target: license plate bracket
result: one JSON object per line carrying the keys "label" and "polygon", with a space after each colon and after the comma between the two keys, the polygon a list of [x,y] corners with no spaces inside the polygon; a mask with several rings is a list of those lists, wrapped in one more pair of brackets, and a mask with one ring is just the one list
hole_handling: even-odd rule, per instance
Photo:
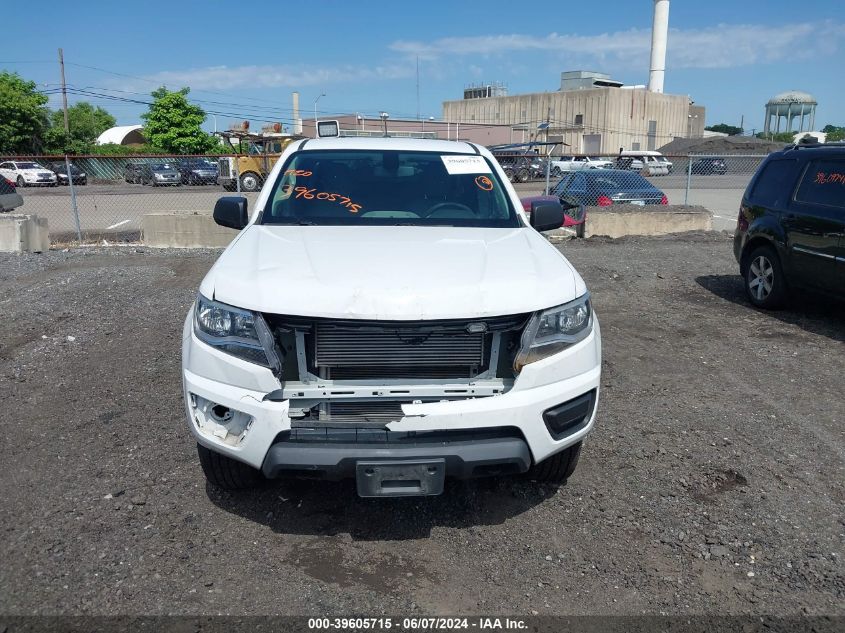
{"label": "license plate bracket", "polygon": [[425,460],[379,461],[357,461],[356,466],[356,481],[358,494],[362,497],[430,496],[438,495],[443,492],[446,468],[445,459],[429,459]]}

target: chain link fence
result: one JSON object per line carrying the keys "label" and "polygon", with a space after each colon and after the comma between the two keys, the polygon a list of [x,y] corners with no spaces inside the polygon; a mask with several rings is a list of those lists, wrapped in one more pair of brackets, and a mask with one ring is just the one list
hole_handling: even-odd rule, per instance
{"label": "chain link fence", "polygon": [[[56,156],[0,157],[0,175],[15,184],[25,203],[15,211],[47,218],[52,242],[137,241],[140,237],[143,215],[153,213],[210,214],[217,199],[229,191],[241,191],[253,204],[262,183],[260,173],[238,171],[239,162],[231,156],[86,156],[72,157]],[[548,158],[534,154],[516,154],[498,158],[521,196],[551,192],[576,207],[603,206],[625,203],[637,205],[700,205],[713,212],[715,228],[732,228],[743,192],[765,155],[607,156],[565,156]]]}
{"label": "chain link fence", "polygon": [[[715,229],[729,229],[735,223],[741,198],[749,182],[766,155],[700,155],[662,156],[650,154],[636,155],[631,151],[622,156],[597,156],[575,155],[555,157],[539,164],[547,166],[549,187],[546,187],[546,175],[534,172],[530,177],[512,179],[521,195],[550,193],[562,198],[564,202],[582,207],[605,207],[617,204],[650,205],[691,205],[702,206],[713,212]],[[510,175],[509,167],[503,163],[504,170]]]}
{"label": "chain link fence", "polygon": [[[137,241],[140,237],[143,215],[151,213],[211,213],[217,199],[228,191],[240,190],[236,164],[230,156],[157,156],[28,156],[0,157],[0,175],[15,185],[25,204],[14,212],[32,214],[48,219],[51,242],[80,241]],[[221,172],[228,176],[235,172],[235,178],[224,179],[226,188],[217,182]],[[253,186],[260,188],[261,182],[259,177]],[[243,193],[254,200],[256,193]]]}

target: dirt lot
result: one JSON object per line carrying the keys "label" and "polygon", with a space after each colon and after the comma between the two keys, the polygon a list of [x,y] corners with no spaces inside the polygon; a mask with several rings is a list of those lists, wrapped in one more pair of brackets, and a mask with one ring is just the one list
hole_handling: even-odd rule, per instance
{"label": "dirt lot", "polygon": [[361,500],[351,484],[280,483],[247,495],[222,494],[206,486],[183,418],[179,370],[180,327],[198,283],[218,253],[153,251],[133,247],[0,257],[0,404],[6,412],[0,443],[0,562],[0,614],[280,613],[349,615],[483,613],[532,614],[845,614],[845,393],[845,308],[823,300],[803,298],[795,309],[773,314],[754,311],[743,300],[728,237],[714,234],[658,239],[590,240],[559,245],[587,279],[602,324],[605,360],[599,422],[568,485],[558,490],[519,480],[452,483],[442,497],[419,500]]}

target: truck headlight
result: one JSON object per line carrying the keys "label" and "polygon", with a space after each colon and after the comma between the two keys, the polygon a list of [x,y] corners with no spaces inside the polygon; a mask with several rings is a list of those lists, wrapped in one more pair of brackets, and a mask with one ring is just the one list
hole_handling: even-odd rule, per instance
{"label": "truck headlight", "polygon": [[195,305],[194,331],[197,337],[205,343],[241,359],[268,367],[277,371],[281,365],[272,334],[262,316],[251,311],[216,302],[199,295]]}
{"label": "truck headlight", "polygon": [[514,371],[518,373],[525,365],[542,359],[559,352],[587,337],[592,330],[593,318],[589,292],[581,297],[566,304],[535,313],[524,330],[521,340],[521,347],[514,360]]}

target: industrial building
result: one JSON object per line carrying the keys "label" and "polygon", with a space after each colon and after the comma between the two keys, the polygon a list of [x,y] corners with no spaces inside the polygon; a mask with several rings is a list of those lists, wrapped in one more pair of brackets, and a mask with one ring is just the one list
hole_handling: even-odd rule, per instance
{"label": "industrial building", "polygon": [[[321,117],[338,121],[340,136],[373,137],[384,136],[386,129],[388,136],[397,137],[426,138],[449,140],[460,140],[474,142],[485,146],[528,141],[528,136],[524,129],[503,125],[492,125],[449,122],[431,118],[409,119],[400,119],[389,117],[385,119],[364,115],[345,114]],[[314,118],[301,119],[301,124],[298,128],[303,136],[311,137],[315,136]]]}
{"label": "industrial building", "polygon": [[497,84],[466,87],[463,99],[442,102],[442,119],[453,125],[500,125],[522,132],[523,136],[565,143],[570,153],[611,154],[622,148],[630,150],[654,150],[679,137],[695,138],[704,136],[705,110],[701,105],[694,105],[689,96],[663,93],[668,25],[669,0],[654,0],[651,58],[648,85],[626,86],[603,73],[588,71],[562,72],[559,90],[516,95],[509,95]]}

